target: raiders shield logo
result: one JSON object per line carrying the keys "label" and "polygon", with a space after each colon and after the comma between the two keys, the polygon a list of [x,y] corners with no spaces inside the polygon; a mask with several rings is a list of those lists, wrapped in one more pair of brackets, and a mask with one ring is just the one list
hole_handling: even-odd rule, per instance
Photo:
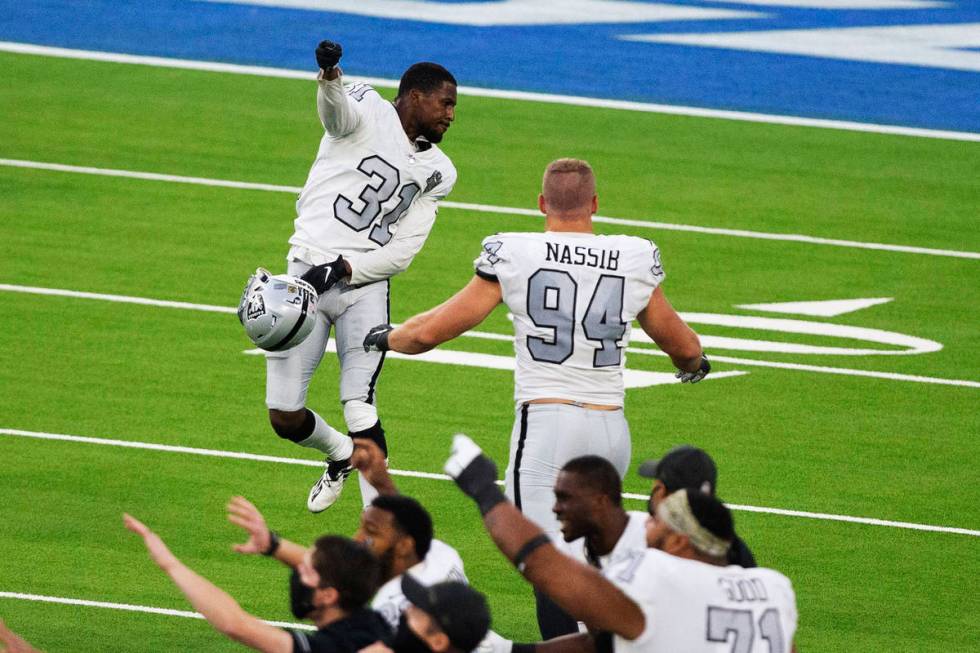
{"label": "raiders shield logo", "polygon": [[258,294],[253,294],[249,299],[246,311],[246,320],[253,320],[265,315],[266,309],[263,297]]}
{"label": "raiders shield logo", "polygon": [[423,194],[428,192],[437,186],[442,180],[442,175],[440,171],[437,170],[432,173],[432,175],[427,179],[425,188]]}

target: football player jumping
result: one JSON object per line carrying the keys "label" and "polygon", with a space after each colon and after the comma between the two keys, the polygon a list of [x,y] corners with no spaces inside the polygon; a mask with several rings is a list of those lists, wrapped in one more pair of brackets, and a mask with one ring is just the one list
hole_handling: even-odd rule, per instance
{"label": "football player jumping", "polygon": [[[366,352],[360,345],[373,325],[389,321],[389,279],[407,268],[424,243],[434,223],[438,201],[450,193],[457,176],[452,162],[437,146],[455,118],[457,80],[441,65],[425,62],[414,64],[403,73],[395,102],[386,101],[367,84],[344,85],[338,64],[343,50],[339,44],[324,40],[315,51],[319,66],[317,108],[325,133],[298,202],[294,233],[289,240],[288,273],[306,280],[318,294],[316,323],[310,335],[295,348],[267,353],[267,405],[272,428],[281,437],[327,454],[327,467],[308,495],[308,510],[318,513],[335,503],[351,470],[349,459],[354,448],[351,436],[371,438],[387,453],[384,431],[377,415],[375,386],[385,357],[382,352]],[[307,387],[325,352],[331,327],[335,327],[336,351],[341,366],[339,392],[348,434],[334,429],[307,406]],[[368,505],[376,493],[361,479],[363,505]]]}

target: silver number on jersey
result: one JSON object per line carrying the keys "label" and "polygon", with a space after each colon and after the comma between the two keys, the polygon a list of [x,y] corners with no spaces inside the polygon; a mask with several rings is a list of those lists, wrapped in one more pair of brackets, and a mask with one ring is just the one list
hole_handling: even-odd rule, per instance
{"label": "silver number on jersey", "polygon": [[399,204],[390,211],[384,215],[380,222],[374,226],[369,236],[371,240],[383,246],[389,242],[392,238],[391,227],[406,211],[418,193],[420,189],[418,185],[413,182],[403,186],[399,194],[400,200]]}
{"label": "silver number on jersey", "polygon": [[[727,642],[729,634],[733,634],[731,653],[751,653],[755,632],[752,611],[709,606],[707,617],[707,640],[714,642]],[[759,628],[762,638],[768,642],[770,653],[785,653],[785,642],[780,624],[778,610],[770,608],[763,613],[759,620]]]}
{"label": "silver number on jersey", "polygon": [[594,352],[593,367],[619,366],[622,359],[622,351],[617,342],[623,338],[627,326],[622,318],[625,279],[620,276],[602,275],[591,299],[582,323],[585,334],[589,340],[601,342],[601,348]]}
{"label": "silver number on jersey", "polygon": [[[554,332],[550,339],[533,336],[527,336],[527,347],[533,359],[537,361],[561,364],[571,356],[574,350],[575,324],[575,310],[578,286],[569,273],[550,269],[539,269],[528,280],[527,313],[536,326],[550,329]],[[627,325],[622,318],[625,280],[622,276],[602,275],[594,290],[581,324],[587,340],[601,342],[601,347],[594,352],[593,367],[618,366],[622,360],[622,352],[618,342],[625,333]]]}
{"label": "silver number on jersey", "polygon": [[550,340],[535,336],[527,336],[527,347],[533,359],[537,361],[561,364],[571,356],[574,350],[574,324],[577,284],[568,272],[547,269],[539,269],[528,279],[527,310],[529,316],[536,326],[551,329],[553,334]]}
{"label": "silver number on jersey", "polygon": [[[337,197],[334,203],[335,218],[359,233],[371,226],[381,213],[382,205],[393,196],[400,183],[399,170],[377,155],[372,155],[362,160],[356,168],[370,179],[358,198],[365,204],[361,210],[355,210],[353,202],[342,194]],[[403,187],[400,193],[400,202],[382,218],[369,235],[370,239],[382,246],[388,243],[392,237],[391,227],[405,212],[419,191],[419,186],[413,182]]]}

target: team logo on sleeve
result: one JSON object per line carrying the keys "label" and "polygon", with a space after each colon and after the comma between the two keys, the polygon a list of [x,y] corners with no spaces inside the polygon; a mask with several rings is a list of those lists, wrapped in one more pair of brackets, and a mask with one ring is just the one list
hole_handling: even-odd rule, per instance
{"label": "team logo on sleeve", "polygon": [[661,256],[659,248],[654,247],[653,252],[653,264],[651,268],[652,273],[656,276],[663,276],[664,273],[661,261]]}
{"label": "team logo on sleeve", "polygon": [[494,265],[501,259],[496,255],[502,246],[502,241],[492,241],[484,244],[483,246],[485,259],[490,265]]}
{"label": "team logo on sleeve", "polygon": [[440,171],[437,170],[432,173],[427,180],[423,193],[427,193],[441,183],[443,179],[443,177]]}

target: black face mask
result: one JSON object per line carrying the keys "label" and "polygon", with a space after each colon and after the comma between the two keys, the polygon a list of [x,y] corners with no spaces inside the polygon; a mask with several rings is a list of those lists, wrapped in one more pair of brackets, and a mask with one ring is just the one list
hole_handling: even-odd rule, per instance
{"label": "black face mask", "polygon": [[397,653],[432,653],[428,645],[409,628],[404,612],[400,617],[398,625],[392,645],[392,649]]}
{"label": "black face mask", "polygon": [[293,569],[290,576],[290,607],[293,615],[298,619],[307,619],[315,608],[313,601],[314,588],[304,585],[297,570]]}

